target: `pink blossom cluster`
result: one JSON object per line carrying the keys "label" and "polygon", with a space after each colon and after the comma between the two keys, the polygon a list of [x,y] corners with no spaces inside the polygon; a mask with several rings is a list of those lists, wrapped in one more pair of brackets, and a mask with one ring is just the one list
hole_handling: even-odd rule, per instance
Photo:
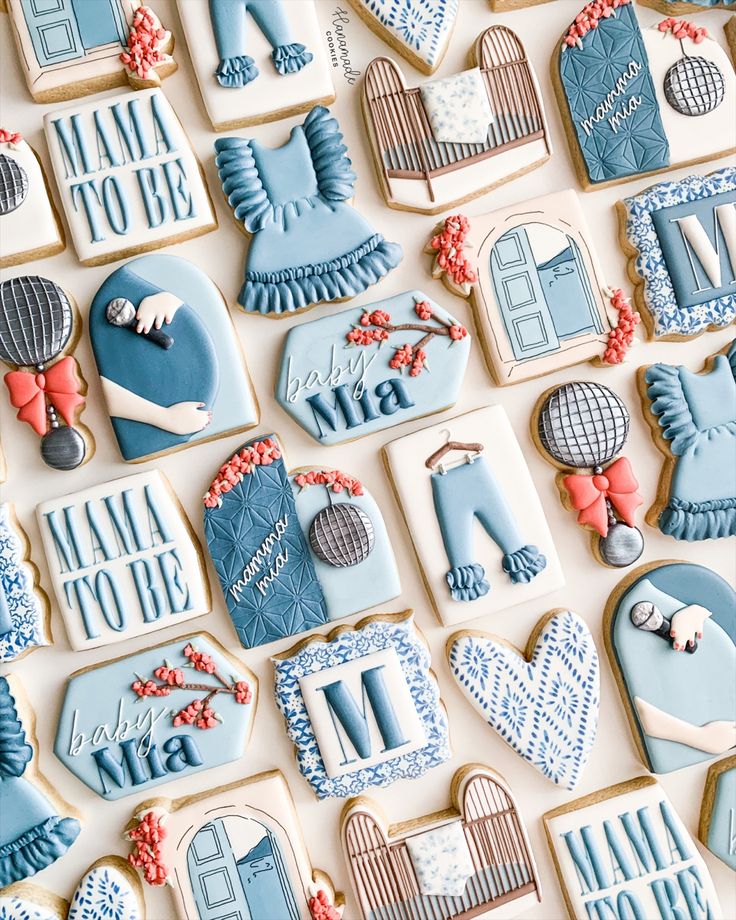
{"label": "pink blossom cluster", "polygon": [[158,685],[152,680],[145,681],[138,679],[132,683],[131,688],[136,694],[140,698],[150,697],[154,696],[158,697],[171,695],[171,687],[166,685]]}
{"label": "pink blossom cluster", "polygon": [[233,456],[227,463],[222,466],[203,499],[205,506],[209,508],[218,507],[222,502],[221,496],[231,490],[242,480],[243,476],[251,474],[257,466],[269,466],[281,457],[281,452],[277,443],[272,438],[266,438],[244,448]]}
{"label": "pink blossom cluster", "polygon": [[181,687],[184,683],[184,675],[182,669],[168,667],[167,665],[163,665],[154,670],[154,675],[157,679],[162,681],[172,687]]}
{"label": "pink blossom cluster", "polygon": [[430,320],[433,316],[433,311],[428,301],[415,301],[415,312],[420,319],[424,321]]}
{"label": "pink blossom cluster", "polygon": [[321,485],[338,494],[345,491],[352,497],[363,495],[363,487],[360,481],[338,470],[320,470],[296,475],[294,480],[301,489],[314,485]]}
{"label": "pink blossom cluster", "polygon": [[327,893],[321,888],[309,901],[309,908],[313,920],[341,920],[341,914],[332,903]]}
{"label": "pink blossom cluster", "polygon": [[128,49],[120,54],[120,61],[142,80],[148,79],[149,71],[166,60],[166,56],[161,50],[161,44],[166,38],[167,34],[149,7],[141,6],[135,12],[130,33],[128,37]]}
{"label": "pink blossom cluster", "polygon": [[689,38],[697,45],[709,36],[706,28],[697,26],[693,23],[683,20],[677,20],[673,18],[667,18],[659,23],[657,27],[660,32],[664,33],[671,32],[674,37],[680,40],[685,38]]}
{"label": "pink blossom cluster", "polygon": [[583,37],[590,31],[596,29],[601,21],[615,15],[615,10],[632,2],[632,0],[593,0],[584,7],[566,33],[563,44],[570,47],[581,47]]}
{"label": "pink blossom cluster", "polygon": [[220,722],[215,711],[200,700],[195,700],[186,707],[178,712],[173,719],[173,723],[174,727],[179,727],[183,725],[193,725],[198,728],[204,730],[216,727]]}
{"label": "pink blossom cluster", "polygon": [[409,375],[413,377],[419,376],[426,365],[427,357],[426,352],[420,348],[414,348],[410,345],[406,344],[395,350],[394,356],[389,362],[389,366],[393,369],[401,369],[404,367],[410,367]]}
{"label": "pink blossom cluster", "polygon": [[195,670],[212,674],[216,672],[216,667],[211,657],[205,653],[199,652],[189,643],[185,647],[183,653]]}
{"label": "pink blossom cluster", "polygon": [[611,304],[618,312],[618,318],[617,325],[610,331],[605,352],[603,356],[603,361],[608,364],[618,364],[623,361],[634,338],[634,331],[641,319],[640,314],[632,308],[630,302],[621,289],[616,289],[611,294]]}
{"label": "pink blossom cluster", "polygon": [[240,681],[235,683],[234,687],[235,693],[235,702],[239,704],[247,704],[251,702],[252,698],[252,692],[249,684],[245,681]]}
{"label": "pink blossom cluster", "polygon": [[430,243],[431,249],[438,250],[437,263],[444,272],[449,275],[456,285],[471,284],[477,280],[477,275],[464,252],[465,241],[470,228],[469,220],[463,215],[459,214],[450,216],[445,219],[442,231],[431,239]]}
{"label": "pink blossom cluster", "polygon": [[8,143],[14,145],[19,144],[22,140],[22,136],[20,132],[11,132],[0,127],[0,143]]}
{"label": "pink blossom cluster", "polygon": [[164,885],[168,877],[168,871],[163,862],[163,843],[167,835],[166,829],[153,811],[149,811],[141,818],[136,826],[125,834],[126,838],[134,843],[134,848],[128,856],[128,861],[132,866],[143,870],[144,878],[147,883],[154,886]]}

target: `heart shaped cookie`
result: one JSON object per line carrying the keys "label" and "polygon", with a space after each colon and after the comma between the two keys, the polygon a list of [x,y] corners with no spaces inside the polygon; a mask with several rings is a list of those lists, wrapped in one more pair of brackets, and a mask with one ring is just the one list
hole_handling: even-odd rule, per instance
{"label": "heart shaped cookie", "polygon": [[599,710],[599,660],[591,633],[583,620],[571,611],[557,610],[548,614],[536,625],[524,654],[499,637],[475,631],[462,631],[451,636],[446,645],[450,669],[463,692],[492,728],[522,757],[554,783],[569,789],[575,787],[586,764],[596,736]]}

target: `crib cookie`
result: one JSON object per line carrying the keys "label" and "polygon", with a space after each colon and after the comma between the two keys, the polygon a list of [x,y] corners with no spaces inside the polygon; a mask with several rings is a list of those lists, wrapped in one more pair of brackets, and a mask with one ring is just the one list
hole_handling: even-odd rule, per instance
{"label": "crib cookie", "polygon": [[687,15],[705,12],[712,9],[729,9],[736,8],[736,3],[732,2],[724,2],[724,0],[675,0],[675,2],[669,2],[669,0],[639,0],[641,5],[653,8],[661,13],[672,15]]}
{"label": "crib cookie", "polygon": [[176,916],[182,920],[199,916],[203,920],[218,917],[275,917],[297,920],[340,920],[344,899],[324,872],[312,868],[294,803],[282,772],[274,769],[231,784],[174,800],[166,798],[143,801],[127,827],[125,836],[131,843],[130,863],[143,871],[145,883],[154,886],[168,884],[174,897]]}
{"label": "crib cookie", "polygon": [[20,133],[0,128],[0,233],[3,243],[0,259],[0,268],[5,268],[54,255],[64,249],[64,238],[59,219],[49,193],[47,180],[39,158],[31,146],[25,141]]}
{"label": "crib cookie", "polygon": [[555,48],[551,66],[552,79],[578,181],[586,191],[626,181],[642,175],[666,171],[730,155],[736,151],[736,121],[732,116],[736,103],[736,74],[725,50],[700,25],[668,19],[644,29],[640,26],[632,0],[595,0],[584,7]]}
{"label": "crib cookie", "polygon": [[279,438],[273,434],[246,443],[221,467],[204,497],[204,532],[233,625],[244,648],[250,648],[298,634],[394,599],[401,591],[397,566],[380,509],[359,480],[339,470],[307,466],[288,472]]}
{"label": "crib cookie", "polygon": [[716,891],[704,861],[664,791],[654,778],[645,776],[603,789],[558,807],[543,816],[547,839],[570,919],[610,914],[621,917],[707,916],[717,920],[723,916]]}
{"label": "crib cookie", "polygon": [[0,735],[3,740],[0,751],[0,812],[3,818],[0,827],[0,889],[34,875],[61,858],[74,843],[81,829],[78,813],[62,799],[38,769],[38,744],[35,735],[35,715],[26,698],[19,680],[13,676],[0,676]]}
{"label": "crib cookie", "polygon": [[157,630],[182,623],[211,610],[209,586],[199,543],[181,506],[164,474],[154,469],[84,489],[37,505],[37,516],[58,608],[64,621],[70,645],[75,650],[90,649],[152,633]]}
{"label": "crib cookie", "polygon": [[[492,405],[440,423],[388,443],[383,449],[384,462],[410,534],[432,604],[443,625],[454,625],[476,616],[487,615],[542,596],[563,586],[564,582],[560,564],[541,505],[525,460],[503,407]],[[486,531],[482,535],[475,521]]]}
{"label": "crib cookie", "polygon": [[464,630],[449,636],[446,648],[451,673],[468,700],[493,729],[525,760],[552,782],[570,790],[576,787],[585,768],[597,734],[600,692],[600,680],[598,654],[589,628],[579,616],[567,610],[555,610],[544,616],[533,630],[523,652],[501,637],[478,631]]}
{"label": "crib cookie", "polygon": [[273,658],[276,704],[284,716],[288,738],[294,743],[298,767],[318,798],[353,796],[372,786],[384,786],[403,778],[416,779],[451,757],[447,719],[425,640],[415,626],[413,612],[369,616],[355,624],[336,627],[326,636],[314,633]]}
{"label": "crib cookie", "polygon": [[729,866],[732,870],[736,871],[736,754],[712,764],[707,774],[699,821],[698,838],[711,852]]}
{"label": "crib cookie", "polygon": [[177,66],[171,55],[175,43],[172,34],[163,27],[154,10],[137,0],[117,0],[113,3],[28,2],[24,0],[6,0],[22,70],[32,97],[39,104],[65,101],[127,84],[136,89],[158,86],[162,79],[176,72]]}
{"label": "crib cookie", "polygon": [[81,334],[81,319],[72,297],[52,280],[39,276],[27,275],[10,279],[0,284],[0,360],[13,369],[4,375],[11,405],[17,410],[17,420],[28,423],[40,438],[40,456],[51,469],[69,471],[90,460],[96,446],[92,434],[79,420],[86,403],[87,385],[73,352]]}
{"label": "crib cookie", "polygon": [[733,677],[736,672],[736,591],[718,575],[706,567],[687,563],[658,562],[639,567],[620,583],[609,598],[604,615],[604,640],[639,753],[646,766],[654,773],[667,773],[709,759],[736,746],[736,699],[733,692]]}
{"label": "crib cookie", "polygon": [[[347,801],[341,817],[341,835],[344,854],[352,875],[353,886],[364,920],[375,917],[408,917],[425,920],[458,915],[492,917],[498,913],[506,918],[524,914],[541,901],[541,889],[534,857],[523,820],[509,785],[499,773],[481,764],[468,764],[455,771],[450,790],[451,808],[389,825],[380,805],[365,796]],[[382,867],[394,859],[411,870],[401,877],[385,874]]]}
{"label": "crib cookie", "polygon": [[156,88],[102,98],[45,114],[44,125],[54,174],[78,259],[84,265],[103,264],[198,236],[218,227],[200,165],[179,120],[161,89]]}
{"label": "crib cookie", "polygon": [[133,260],[110,275],[95,295],[89,314],[90,337],[113,430],[124,460],[139,462],[201,442],[247,430],[259,422],[258,406],[239,342],[222,295],[211,279],[192,263],[171,255],[149,255]]}
{"label": "crib cookie", "polygon": [[322,303],[350,299],[376,283],[397,266],[403,256],[400,245],[385,241],[350,204],[356,179],[336,119],[321,105],[311,110],[302,124],[291,129],[289,140],[280,148],[267,148],[257,141],[236,137],[219,138],[215,143],[216,161],[223,190],[237,220],[251,238],[247,253],[244,283],[237,299],[244,311],[279,317]]}
{"label": "crib cookie", "polygon": [[59,718],[54,749],[58,758],[79,780],[104,799],[114,800],[244,758],[252,727],[258,691],[257,677],[207,633],[192,633],[127,656],[82,669],[69,677]]}
{"label": "crib cookie", "polygon": [[48,645],[51,641],[50,622],[50,607],[47,595],[40,586],[38,569],[30,558],[30,543],[16,516],[13,504],[7,502],[0,504],[0,664],[18,660],[36,648]]}
{"label": "crib cookie", "polygon": [[635,284],[634,294],[649,337],[658,340],[679,340],[730,325],[736,318],[736,167],[727,167],[707,175],[692,175],[680,180],[659,183],[617,204],[621,245],[629,260],[629,274]]}
{"label": "crib cookie", "polygon": [[539,397],[532,415],[531,436],[542,456],[558,468],[556,483],[563,506],[578,513],[577,523],[590,532],[592,553],[601,564],[611,567],[624,567],[634,563],[644,550],[644,538],[635,523],[636,508],[644,502],[638,491],[638,482],[628,459],[620,455],[628,437],[630,422],[628,409],[618,395],[603,385],[588,381],[574,381],[548,390]]}
{"label": "crib cookie", "polygon": [[413,67],[428,75],[432,74],[440,66],[450,41],[459,7],[460,0],[435,0],[429,3],[424,0],[349,0],[350,4],[368,26],[372,30],[395,51],[409,61]]}
{"label": "crib cookie", "polygon": [[485,193],[542,165],[551,156],[551,144],[538,82],[519,37],[506,26],[495,25],[481,33],[470,51],[468,70],[421,84],[418,88],[408,89],[399,65],[385,57],[376,58],[368,65],[362,87],[361,102],[379,185],[389,207],[434,214]]}
{"label": "crib cookie", "polygon": [[470,338],[464,325],[420,290],[402,292],[387,299],[292,327],[286,335],[275,393],[280,406],[321,445],[338,444],[452,407],[458,397],[470,351]]}
{"label": "crib cookie", "polygon": [[313,0],[231,0],[195,3],[190,0],[177,0],[177,5],[204,106],[215,131],[221,131],[273,121],[302,113],[319,104],[330,105],[335,98],[330,65]]}
{"label": "crib cookie", "polygon": [[576,192],[567,190],[469,219],[461,214],[452,215],[436,226],[425,251],[434,257],[432,273],[453,292],[470,300],[487,365],[496,385],[504,386],[542,375],[585,361],[607,366],[621,364],[633,342],[639,318],[621,289],[611,289],[607,284]]}
{"label": "crib cookie", "polygon": [[650,525],[679,540],[696,541],[736,535],[736,339],[725,350],[707,360],[702,372],[693,373],[687,367],[659,364],[639,368],[638,383],[644,415],[655,443],[665,458],[655,502],[647,513],[646,520]]}

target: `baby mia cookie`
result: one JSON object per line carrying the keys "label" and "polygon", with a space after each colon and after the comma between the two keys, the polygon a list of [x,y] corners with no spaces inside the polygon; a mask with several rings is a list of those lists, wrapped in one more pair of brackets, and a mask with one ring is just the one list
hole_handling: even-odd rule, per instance
{"label": "baby mia cookie", "polygon": [[586,191],[643,175],[673,169],[729,155],[736,150],[736,120],[732,117],[736,102],[736,74],[725,50],[707,35],[707,31],[691,23],[668,20],[642,30],[632,0],[597,0],[586,5],[557,45],[552,61],[552,78],[578,179]]}
{"label": "baby mia cookie", "polygon": [[270,435],[243,445],[219,470],[204,498],[204,532],[234,627],[243,646],[249,648],[303,632],[395,598],[400,592],[398,571],[383,519],[376,502],[357,479],[337,470],[309,466],[288,472],[278,437]]}
{"label": "baby mia cookie", "polygon": [[38,770],[38,747],[35,735],[35,715],[24,697],[22,688],[16,678],[0,676],[0,736],[4,740],[0,749],[0,811],[2,818],[0,825],[0,889],[40,872],[65,854],[75,841],[81,829],[77,813],[61,798]]}
{"label": "baby mia cookie", "polygon": [[539,498],[505,411],[501,406],[483,408],[410,434],[387,444],[383,449],[387,469],[412,538],[430,597],[442,623],[452,625],[536,598],[561,587],[564,582],[558,558]]}
{"label": "baby mia cookie", "polygon": [[88,460],[94,452],[94,442],[91,432],[78,421],[86,403],[87,384],[82,376],[78,362],[72,354],[81,334],[81,321],[72,298],[56,283],[40,276],[29,275],[14,278],[0,283],[0,359],[13,369],[4,376],[11,404],[18,410],[16,418],[29,424],[41,438],[40,451],[43,461],[55,470],[72,470]]}
{"label": "baby mia cookie", "polygon": [[237,300],[246,312],[280,316],[325,302],[351,299],[379,281],[400,262],[403,253],[399,244],[387,242],[351,205],[356,178],[337,122],[323,106],[312,108],[302,124],[291,129],[289,140],[280,148],[268,148],[256,140],[229,136],[215,141],[216,161],[222,186],[235,218],[252,238],[247,251],[245,279]]}
{"label": "baby mia cookie", "polygon": [[164,474],[155,469],[95,486],[37,505],[37,516],[58,607],[65,623],[70,645],[77,650],[93,648],[147,634],[209,612],[211,607],[209,587],[199,544],[184,513]]}
{"label": "baby mia cookie", "polygon": [[623,361],[632,342],[639,318],[620,289],[612,290],[607,284],[576,192],[567,190],[469,219],[459,214],[448,217],[437,226],[425,250],[434,257],[432,273],[452,291],[472,301],[477,329],[490,372],[498,386],[516,383],[585,361],[612,366]]}
{"label": "baby mia cookie", "polygon": [[543,164],[552,153],[539,86],[518,36],[505,26],[493,26],[480,35],[469,54],[469,70],[423,83],[417,88],[408,89],[399,66],[388,58],[377,58],[368,65],[360,97],[376,170],[383,195],[390,207],[433,214],[482,194]]}
{"label": "baby mia cookie", "polygon": [[198,268],[179,257],[158,254],[137,258],[111,274],[95,295],[89,314],[90,336],[106,403],[120,451],[125,460],[139,461],[214,438],[246,430],[258,423],[258,408],[240,345],[225,302],[215,284]]}
{"label": "baby mia cookie", "polygon": [[642,760],[653,773],[666,773],[707,760],[736,746],[736,697],[733,690],[736,671],[736,592],[719,575],[702,566],[685,563],[660,563],[647,564],[633,572],[614,590],[606,606],[603,628],[608,655]]}
{"label": "baby mia cookie", "polygon": [[543,818],[548,842],[570,918],[609,916],[614,917],[707,917],[719,920],[723,917],[715,888],[703,859],[661,786],[651,777],[640,777],[585,796],[546,813]]}
{"label": "baby mia cookie", "polygon": [[175,901],[176,917],[185,920],[196,917],[211,920],[228,917],[277,918],[281,920],[341,920],[343,895],[335,891],[328,876],[311,866],[292,796],[281,772],[274,770],[199,794],[177,799],[155,799],[142,802],[125,832],[131,846],[130,863],[142,869],[146,883],[155,886],[169,884]]}
{"label": "baby mia cookie", "polygon": [[403,778],[415,779],[451,757],[448,724],[426,644],[414,624],[411,610],[400,614],[371,616],[353,626],[339,626],[326,636],[317,634],[307,637],[292,648],[272,658],[274,666],[276,702],[285,719],[288,736],[295,746],[298,767],[318,798],[355,795],[372,786],[384,786]]}
{"label": "baby mia cookie", "polygon": [[55,754],[78,779],[104,799],[113,800],[243,758],[253,724],[257,695],[257,680],[251,672],[207,633],[193,633],[151,648],[78,671],[69,677],[56,733]]}
{"label": "baby mia cookie", "polygon": [[102,264],[204,234],[218,226],[199,164],[180,123],[162,91],[156,88],[135,93],[126,93],[47,113],[43,119],[52,165],[63,206],[79,261],[86,265]]}
{"label": "baby mia cookie", "polygon": [[37,155],[20,134],[0,128],[0,233],[3,243],[0,255],[0,269],[56,254],[64,249],[63,234],[55,208],[50,198],[45,174]]}
{"label": "baby mia cookie", "polygon": [[647,514],[647,522],[676,539],[695,541],[736,535],[736,339],[724,351],[708,360],[703,371],[694,374],[687,367],[658,364],[639,369],[638,378],[644,414],[656,445],[665,456],[655,503]]}
{"label": "baby mia cookie", "polygon": [[135,89],[159,85],[161,79],[176,71],[176,64],[171,56],[174,43],[172,34],[163,28],[154,11],[139,0],[117,0],[113,2],[28,2],[24,0],[5,0],[8,10],[23,72],[34,102],[45,103],[65,101],[129,83]]}
{"label": "baby mia cookie", "polygon": [[701,809],[698,833],[699,840],[716,856],[736,872],[736,839],[734,822],[736,817],[736,754],[715,763],[708,770]]}
{"label": "baby mia cookie", "polygon": [[307,111],[316,104],[330,104],[335,98],[330,65],[313,0],[213,0],[209,2],[177,1],[178,9],[205,108],[215,130],[220,131],[272,121]]}
{"label": "baby mia cookie", "polygon": [[403,292],[384,300],[292,327],[286,335],[276,387],[276,399],[289,415],[321,444],[328,445],[340,443],[448,408],[456,402],[470,353],[470,340],[464,325],[419,290]]}
{"label": "baby mia cookie", "polygon": [[629,274],[635,282],[635,298],[650,338],[666,340],[692,336],[732,324],[736,318],[736,167],[727,167],[706,176],[693,175],[677,181],[662,182],[618,203],[621,242],[629,261]]}
{"label": "baby mia cookie", "polygon": [[[379,917],[410,917],[419,920],[432,920],[460,915],[484,917],[523,915],[541,901],[540,883],[524,823],[509,785],[498,772],[479,764],[469,764],[455,771],[451,786],[451,808],[390,825],[378,804],[364,796],[348,801],[341,817],[341,834],[344,853],[351,872],[355,892],[364,920]],[[404,874],[384,871],[387,866],[410,867]]]}
{"label": "baby mia cookie", "polygon": [[557,610],[546,615],[535,627],[523,653],[498,636],[476,631],[464,631],[451,635],[447,643],[447,653],[451,672],[463,693],[493,729],[524,759],[551,781],[568,789],[575,788],[586,765],[596,737],[599,707],[599,661],[593,638],[585,622],[571,611]]}

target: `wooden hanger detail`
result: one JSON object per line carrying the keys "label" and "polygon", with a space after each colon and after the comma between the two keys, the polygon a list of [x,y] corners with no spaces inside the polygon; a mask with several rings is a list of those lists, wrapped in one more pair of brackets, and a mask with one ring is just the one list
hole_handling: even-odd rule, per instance
{"label": "wooden hanger detail", "polygon": [[447,454],[453,451],[464,451],[470,454],[476,454],[480,453],[484,450],[484,446],[480,443],[476,442],[464,442],[449,440],[426,459],[425,466],[430,469],[434,469]]}

